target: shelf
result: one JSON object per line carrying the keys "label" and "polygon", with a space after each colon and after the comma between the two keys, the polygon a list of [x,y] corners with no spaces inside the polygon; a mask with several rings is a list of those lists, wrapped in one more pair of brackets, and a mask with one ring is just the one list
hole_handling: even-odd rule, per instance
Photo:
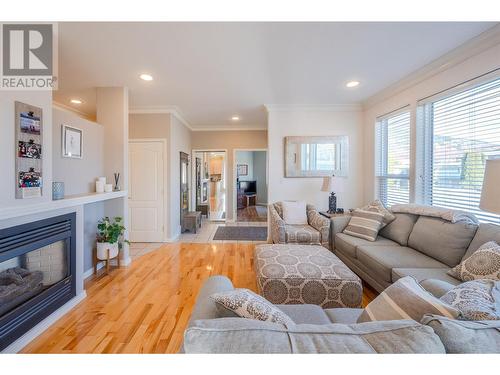
{"label": "shelf", "polygon": [[59,200],[55,200],[21,207],[12,207],[0,209],[0,220],[11,219],[9,218],[24,216],[37,213],[54,210],[70,207],[79,206],[119,198],[126,197],[129,193],[126,191],[115,191],[107,193],[90,193],[74,195],[71,195]]}

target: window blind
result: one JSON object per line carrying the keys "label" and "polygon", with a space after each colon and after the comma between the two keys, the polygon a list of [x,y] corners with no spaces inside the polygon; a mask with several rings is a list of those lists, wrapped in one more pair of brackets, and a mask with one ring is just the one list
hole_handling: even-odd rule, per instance
{"label": "window blind", "polygon": [[423,175],[423,195],[425,203],[437,206],[469,211],[475,214],[480,221],[500,223],[500,216],[483,211],[479,207],[486,158],[500,158],[500,78],[489,82],[480,84],[465,90],[437,100],[421,104],[418,113],[418,126],[423,128],[423,144],[428,146],[424,156]]}
{"label": "window blind", "polygon": [[409,203],[410,192],[409,183],[410,157],[410,113],[407,109],[401,112],[377,119],[376,130],[376,172],[378,197],[386,206],[390,206],[394,204]]}

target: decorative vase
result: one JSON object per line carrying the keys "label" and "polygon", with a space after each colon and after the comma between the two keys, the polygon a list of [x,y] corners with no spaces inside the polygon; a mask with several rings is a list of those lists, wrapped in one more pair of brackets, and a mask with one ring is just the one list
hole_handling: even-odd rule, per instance
{"label": "decorative vase", "polygon": [[53,182],[52,185],[52,199],[55,200],[63,199],[64,197],[64,182]]}
{"label": "decorative vase", "polygon": [[97,250],[96,255],[97,259],[101,260],[105,260],[108,259],[108,249],[109,251],[109,259],[115,258],[118,254],[119,252],[119,248],[118,243],[98,242],[97,243]]}

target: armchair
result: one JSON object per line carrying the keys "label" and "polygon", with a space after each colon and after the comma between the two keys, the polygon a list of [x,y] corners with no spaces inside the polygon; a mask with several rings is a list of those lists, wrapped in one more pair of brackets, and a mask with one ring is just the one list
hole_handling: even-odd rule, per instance
{"label": "armchair", "polygon": [[314,206],[308,204],[306,208],[308,223],[307,225],[294,225],[286,224],[283,218],[282,202],[276,202],[268,206],[269,212],[270,229],[272,242],[280,244],[292,243],[314,245],[321,245],[330,249],[330,219],[320,215]]}

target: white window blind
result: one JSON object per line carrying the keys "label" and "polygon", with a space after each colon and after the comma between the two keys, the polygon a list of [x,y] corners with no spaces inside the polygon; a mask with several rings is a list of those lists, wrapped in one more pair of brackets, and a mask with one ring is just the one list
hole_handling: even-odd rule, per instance
{"label": "white window blind", "polygon": [[469,211],[475,214],[480,221],[500,223],[500,216],[480,210],[479,205],[486,158],[500,158],[500,78],[489,82],[478,85],[440,99],[421,104],[418,111],[418,125],[422,130],[425,153],[424,157],[422,193],[425,203],[438,206]]}
{"label": "white window blind", "polygon": [[376,173],[378,197],[386,206],[402,203],[409,203],[409,198],[410,194],[409,185],[410,155],[410,113],[407,109],[401,112],[377,119],[376,130]]}

